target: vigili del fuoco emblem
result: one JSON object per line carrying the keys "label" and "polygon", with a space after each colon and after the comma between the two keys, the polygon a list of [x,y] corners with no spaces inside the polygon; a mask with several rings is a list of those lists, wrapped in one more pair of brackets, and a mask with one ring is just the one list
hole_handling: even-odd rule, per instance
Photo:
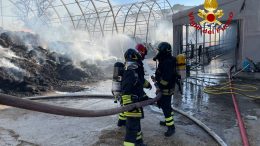
{"label": "vigili del fuoco emblem", "polygon": [[199,9],[198,14],[198,16],[204,19],[204,20],[200,22],[200,26],[201,25],[203,26],[205,23],[210,24],[215,23],[219,25],[223,24],[217,19],[222,18],[224,14],[223,10],[218,10],[218,4],[217,0],[205,0],[204,5],[205,10],[203,10]]}

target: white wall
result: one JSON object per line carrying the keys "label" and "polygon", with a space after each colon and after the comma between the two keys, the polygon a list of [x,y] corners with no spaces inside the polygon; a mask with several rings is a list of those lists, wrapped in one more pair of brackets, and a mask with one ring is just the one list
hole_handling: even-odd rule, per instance
{"label": "white wall", "polygon": [[241,17],[243,21],[243,26],[241,31],[245,34],[242,36],[243,40],[242,40],[244,43],[242,47],[242,58],[248,57],[252,59],[256,62],[260,62],[260,1],[258,0],[246,0],[245,10],[242,12]]}
{"label": "white wall", "polygon": [[[225,15],[224,16],[221,20],[222,21],[226,21],[228,17],[228,12],[233,12],[234,16],[233,20],[240,20],[241,24],[240,29],[240,38],[239,55],[237,59],[237,63],[241,65],[242,60],[247,57],[251,59],[255,62],[260,62],[260,0],[218,0],[219,2],[219,8],[224,10]],[[188,15],[191,11],[195,12],[194,14],[196,23],[202,20],[200,18],[196,16],[196,12],[198,12],[198,9],[204,9],[204,7],[203,6],[199,6],[173,15],[173,23],[174,27],[178,26],[179,25],[188,24],[190,23]],[[173,33],[174,37],[172,38],[176,39],[174,42],[178,47],[177,42],[176,42],[178,35],[174,34]],[[244,10],[240,11],[242,7],[245,1],[245,5]]]}

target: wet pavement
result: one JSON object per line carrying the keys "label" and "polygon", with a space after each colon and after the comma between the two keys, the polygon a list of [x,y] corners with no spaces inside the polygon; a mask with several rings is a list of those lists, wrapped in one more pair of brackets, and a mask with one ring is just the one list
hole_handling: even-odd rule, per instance
{"label": "wet pavement", "polygon": [[[74,145],[109,146],[121,145],[124,137],[124,129],[116,127],[117,115],[98,118],[75,118],[52,115],[1,106],[0,119],[0,139],[3,145],[45,145],[70,146]],[[228,145],[233,146],[241,145],[240,135],[231,98],[231,95],[208,95],[203,92],[204,86],[225,81],[224,77],[220,77],[216,78],[207,76],[207,77],[199,81],[194,79],[189,79],[183,85],[184,95],[176,93],[173,99],[173,106],[186,112],[200,120],[217,133]],[[191,121],[179,114],[175,113],[176,133],[172,138],[165,138],[163,134],[167,128],[159,126],[159,121],[164,119],[161,113],[155,112],[149,107],[145,107],[145,117],[142,121],[142,126],[144,134],[144,141],[150,146],[156,146],[161,145],[170,146],[174,145],[187,146],[199,145],[212,146],[217,145],[213,139],[200,128]],[[113,103],[113,100],[97,99],[54,99],[56,100],[38,101],[73,108],[88,109],[104,109],[119,106]],[[237,96],[242,115],[243,117],[252,116],[260,117],[260,104],[255,100],[242,96]],[[244,118],[250,140],[251,146],[258,146],[260,142],[260,138],[258,136],[260,133],[259,119],[255,120],[249,120]],[[111,85],[111,81],[107,81],[100,83],[96,83],[95,90],[100,91]],[[255,86],[260,87],[260,82],[254,82]],[[240,82],[244,82],[252,83],[252,81],[245,81],[241,80]],[[260,95],[260,91],[251,94]]]}
{"label": "wet pavement", "polygon": [[[118,146],[122,144],[124,138],[125,130],[124,128],[120,128],[116,127],[117,115],[97,118],[77,118],[58,116],[24,110],[0,106],[2,109],[0,115],[1,120],[0,123],[0,140],[3,146],[7,145],[16,146],[39,146],[37,145],[46,146]],[[159,121],[164,119],[161,114],[154,113],[149,107],[145,107],[145,117],[142,121],[142,127],[144,135],[144,141],[150,146],[154,146],[163,145],[167,146],[176,145],[185,145],[189,146],[196,145],[205,145],[209,144],[213,146],[217,144],[202,130],[186,118],[181,119],[177,117],[176,120],[176,134],[170,138],[166,138],[162,135],[166,130],[166,128],[159,125]],[[108,108],[112,105],[116,106],[112,100],[96,99],[87,100],[87,99],[82,100],[74,99],[67,100],[58,99],[60,100],[39,101],[46,103],[75,108],[86,109],[104,109]]]}
{"label": "wet pavement", "polygon": [[[206,124],[210,128],[214,131],[230,145],[242,145],[238,127],[232,99],[232,97],[230,94],[218,95],[209,95],[203,92],[204,86],[211,84],[211,83],[198,81],[194,79],[188,79],[186,83],[184,83],[184,95],[178,94],[174,96],[173,102],[173,106],[179,109],[181,109],[192,114],[192,115]],[[260,132],[254,132],[254,128],[260,130],[259,120],[251,121],[253,120],[248,120],[244,118],[249,115],[259,117],[259,113],[256,112],[260,109],[260,104],[253,99],[248,98],[240,95],[237,95],[238,102],[242,116],[243,116],[246,125],[254,124],[247,127],[248,135],[259,135]],[[238,82],[242,84],[249,83],[253,83],[259,88],[260,82],[246,81],[241,80]],[[213,82],[218,83],[222,83],[227,81],[227,79],[210,79]],[[249,142],[253,145],[259,145],[259,138],[253,140]],[[249,94],[260,95],[260,91],[255,92]],[[209,79],[205,78],[204,81],[209,81]]]}
{"label": "wet pavement", "polygon": [[[44,146],[77,146],[90,145],[94,143],[98,140],[98,136],[102,130],[113,126],[117,116],[112,116],[97,118],[82,118],[66,117],[47,114],[14,108],[5,107],[1,106],[0,119],[0,141],[5,142],[0,145],[3,146],[23,146],[22,142],[32,143],[25,146],[33,146],[37,145]],[[74,99],[69,100],[67,99],[58,99],[60,100],[42,101],[38,101],[41,102],[73,108],[84,109],[104,109],[117,106],[110,100],[98,99],[86,99],[82,100]]]}
{"label": "wet pavement", "polygon": [[[77,118],[58,116],[29,111],[10,107],[0,106],[0,145],[29,146],[41,145],[46,146],[77,146],[113,146],[122,145],[125,129],[116,127],[117,115],[97,118]],[[233,104],[232,99],[230,94],[218,95],[211,95],[204,93],[203,89],[207,86],[228,82],[226,76],[217,76],[206,74],[202,74],[198,76],[194,74],[190,78],[184,81],[183,88],[184,94],[180,95],[177,91],[173,98],[172,105],[177,108],[182,110],[197,118],[218,134],[229,146],[237,146],[242,145]],[[171,146],[175,145],[182,146],[192,146],[196,145],[205,146],[213,146],[218,144],[205,132],[191,121],[179,114],[175,113],[176,135],[166,139],[163,135],[167,128],[159,126],[159,121],[163,120],[163,116],[159,109],[155,108],[145,107],[145,117],[142,121],[142,127],[144,135],[144,141],[150,146]],[[259,146],[260,142],[260,119],[260,104],[259,100],[252,99],[241,95],[237,95],[238,102],[242,116],[245,122],[246,128],[251,146]],[[55,99],[57,100],[38,101],[67,107],[85,109],[103,109],[120,106],[118,104],[114,104],[113,100],[97,99]],[[85,91],[74,93],[64,93],[59,92],[54,94],[111,94],[111,80],[93,84],[87,86]],[[260,81],[252,80],[244,80],[236,79],[236,84],[250,84],[260,88]],[[152,90],[146,90],[149,96],[154,97],[154,89]],[[260,95],[260,89],[259,91],[247,93],[248,94],[257,96]],[[147,73],[147,80],[155,68],[151,68]],[[245,118],[249,116],[257,118],[256,119]],[[146,67],[152,64],[146,62]]]}

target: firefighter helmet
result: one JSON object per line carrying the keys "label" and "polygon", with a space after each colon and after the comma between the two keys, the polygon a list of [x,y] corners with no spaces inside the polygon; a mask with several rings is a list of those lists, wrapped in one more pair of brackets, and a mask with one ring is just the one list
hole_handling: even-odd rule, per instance
{"label": "firefighter helmet", "polygon": [[158,59],[163,59],[164,57],[172,54],[172,48],[170,44],[166,42],[161,42],[158,46],[158,50],[157,48],[158,52],[157,55],[152,59],[155,61]]}
{"label": "firefighter helmet", "polygon": [[158,51],[161,53],[166,55],[167,54],[171,54],[172,52],[172,48],[170,44],[166,42],[163,42],[159,44],[158,47]]}
{"label": "firefighter helmet", "polygon": [[139,60],[141,56],[140,55],[135,49],[130,48],[130,49],[127,50],[124,55],[125,61],[135,62]]}
{"label": "firefighter helmet", "polygon": [[142,61],[144,59],[147,54],[147,48],[142,44],[137,44],[136,47],[136,49],[140,54],[142,58]]}

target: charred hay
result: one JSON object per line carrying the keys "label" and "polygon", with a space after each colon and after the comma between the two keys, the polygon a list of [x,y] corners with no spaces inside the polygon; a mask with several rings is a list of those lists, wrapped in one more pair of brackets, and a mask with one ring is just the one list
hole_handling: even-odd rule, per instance
{"label": "charred hay", "polygon": [[72,60],[66,56],[51,51],[39,46],[39,37],[40,36],[25,32],[13,32],[7,31],[0,34],[0,49],[7,48],[17,56],[13,57],[9,57],[3,56],[0,59],[5,59],[15,66],[15,69],[11,67],[4,63],[0,64],[0,92],[8,94],[17,95],[26,95],[39,94],[55,89],[73,89],[73,92],[77,90],[74,84],[83,84],[101,79],[103,75],[102,71],[95,65],[90,65],[85,62],[80,63],[80,65],[74,65],[73,60]]}

